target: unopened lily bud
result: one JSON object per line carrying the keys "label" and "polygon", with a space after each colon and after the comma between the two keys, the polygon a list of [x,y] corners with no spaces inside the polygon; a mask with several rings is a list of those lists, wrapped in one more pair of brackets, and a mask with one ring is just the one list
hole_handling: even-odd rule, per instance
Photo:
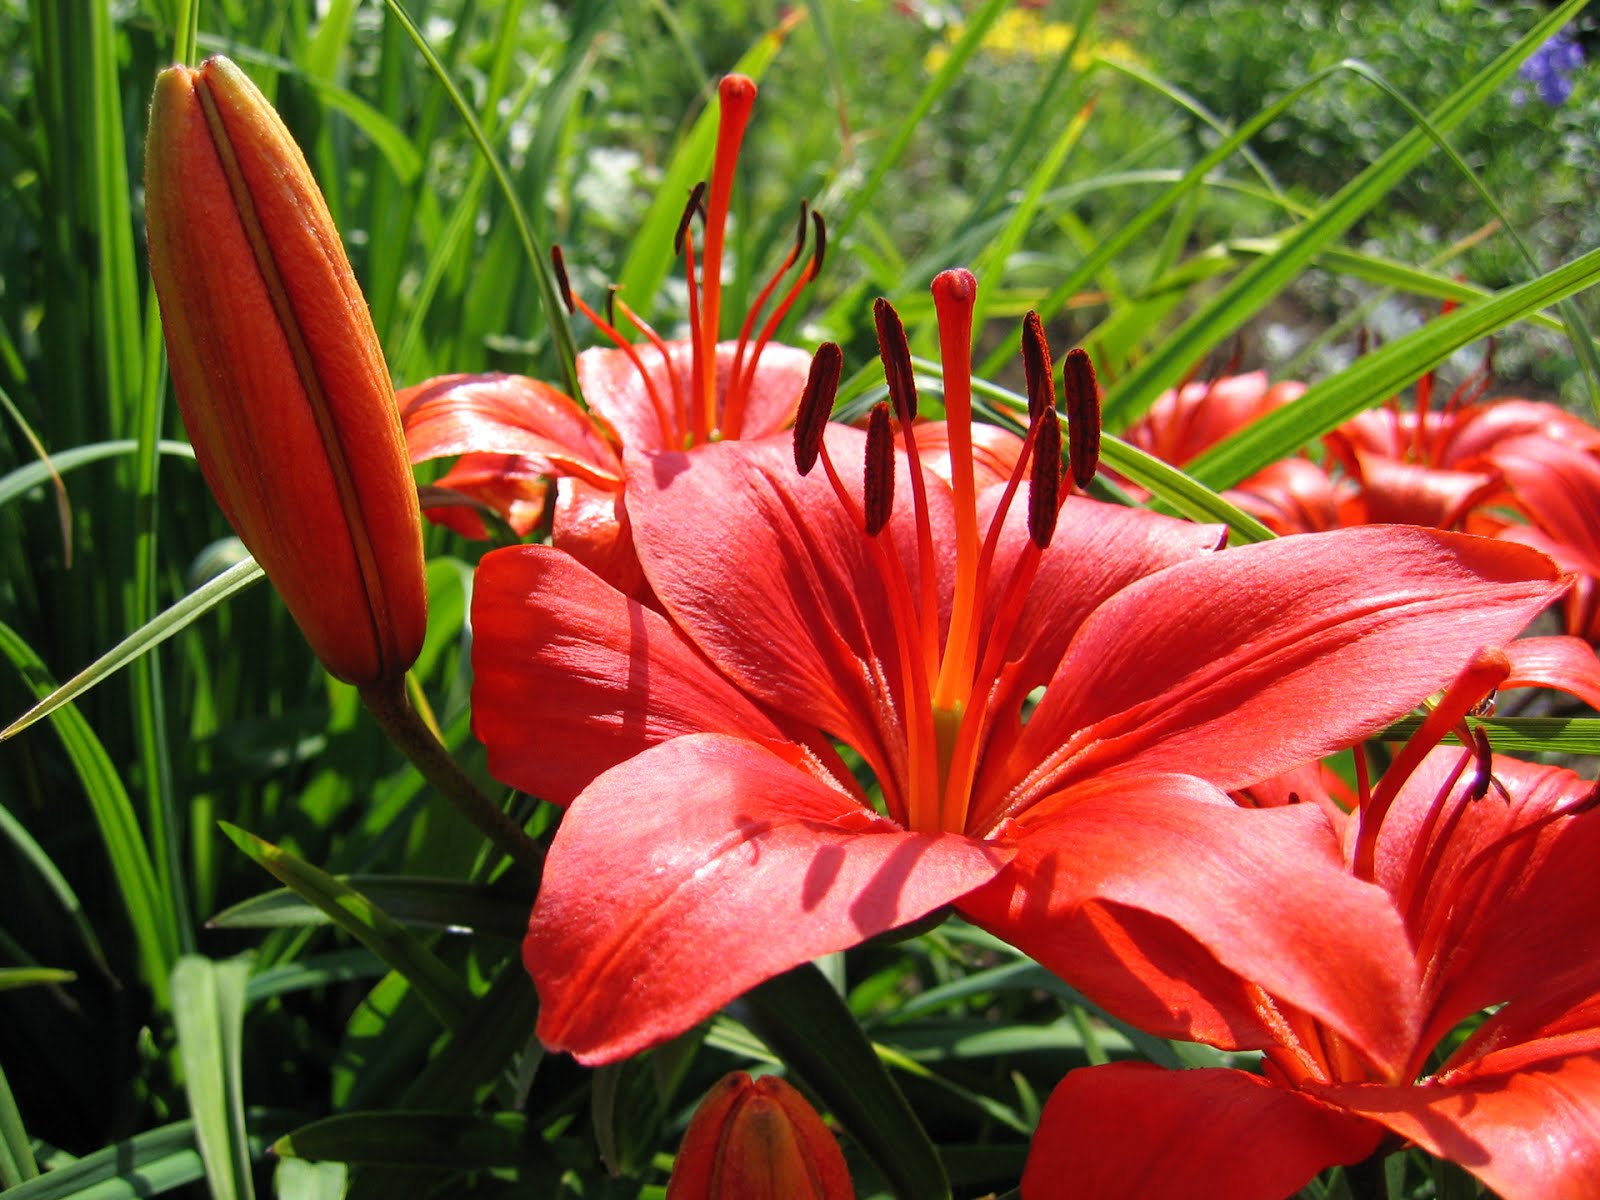
{"label": "unopened lily bud", "polygon": [[667,1200],[852,1200],[854,1193],[843,1155],[835,1138],[809,1103],[791,1086],[773,1075],[752,1079],[743,1072],[733,1072],[718,1082],[702,1101],[685,1133],[667,1189]]}
{"label": "unopened lily bud", "polygon": [[400,678],[420,652],[426,624],[426,597],[418,502],[388,372],[366,304],[321,194],[298,147],[264,96],[232,62],[216,56],[197,69],[178,66],[161,73],[155,88],[146,152],[146,197],[149,255],[179,407],[203,473],[231,525],[276,587],[316,654],[333,675],[362,687]]}

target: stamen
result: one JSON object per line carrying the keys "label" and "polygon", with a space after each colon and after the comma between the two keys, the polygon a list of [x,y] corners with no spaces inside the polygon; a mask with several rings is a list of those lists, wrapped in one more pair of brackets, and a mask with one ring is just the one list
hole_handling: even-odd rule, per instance
{"label": "stamen", "polygon": [[1048,547],[1056,527],[1058,511],[1058,493],[1061,474],[1060,465],[1061,441],[1059,419],[1054,407],[1042,408],[1037,423],[1030,480],[1028,510],[1028,530],[1033,543],[1042,550]]}
{"label": "stamen", "polygon": [[1069,462],[1073,480],[1080,490],[1086,487],[1097,472],[1101,432],[1100,395],[1093,365],[1087,353],[1080,348],[1074,348],[1066,357],[1063,370],[1063,379],[1068,425]]}
{"label": "stamen", "polygon": [[896,311],[886,298],[880,297],[874,303],[873,311],[879,348],[890,397],[896,415],[904,424],[914,420],[917,414],[917,396],[907,336],[902,322]]}
{"label": "stamen", "polygon": [[559,244],[551,244],[551,255],[552,265],[557,278],[558,289],[569,314],[575,313],[576,309],[568,275],[564,263],[564,256]]}
{"label": "stamen", "polygon": [[1048,344],[1037,312],[1031,310],[1025,315],[1021,344],[1029,408],[1029,424],[1034,423],[1045,408],[1055,409],[1056,397],[1053,370]]}
{"label": "stamen", "polygon": [[820,214],[812,214],[819,235],[818,250],[770,316],[754,341],[748,364],[744,365],[750,329],[779,281],[803,250],[806,206],[802,201],[801,239],[757,298],[741,328],[721,421],[721,431],[726,438],[737,438],[740,434],[744,409],[755,378],[761,354],[805,286],[815,279],[820,268],[823,224]]}
{"label": "stamen", "polygon": [[874,304],[874,318],[885,377],[908,457],[919,548],[918,598],[923,659],[927,673],[934,677],[939,673],[938,615],[938,586],[934,571],[933,541],[924,479],[913,424],[917,409],[917,396],[907,337],[900,316],[886,298],[879,297]]}
{"label": "stamen", "polygon": [[626,357],[641,377],[664,440],[668,445],[673,437],[673,423],[659,392],[634,347],[611,322],[604,318],[572,291],[559,245],[552,245],[551,254],[552,262],[563,299],[570,311],[578,312],[588,318]]}
{"label": "stamen", "polygon": [[702,202],[707,186],[704,181],[699,181],[692,190],[680,218],[674,237],[674,253],[680,255],[684,253],[685,238],[689,233],[692,219],[698,213],[703,216],[704,210]]}
{"label": "stamen", "polygon": [[874,537],[886,526],[892,514],[895,470],[893,437],[889,410],[887,403],[879,402],[871,411],[866,438],[864,491],[865,526],[868,535]]}
{"label": "stamen", "polygon": [[797,469],[803,477],[814,467],[821,448],[828,420],[831,415],[842,371],[842,351],[836,343],[826,342],[821,345],[814,356],[798,408],[794,432],[794,452]]}

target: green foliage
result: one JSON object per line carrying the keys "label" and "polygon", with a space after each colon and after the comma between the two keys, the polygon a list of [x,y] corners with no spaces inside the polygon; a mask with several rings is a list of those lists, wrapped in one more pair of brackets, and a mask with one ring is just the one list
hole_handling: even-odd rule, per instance
{"label": "green foliage", "polygon": [[[1215,491],[1400,389],[1449,353],[1521,321],[1555,350],[1540,379],[1580,381],[1578,331],[1548,307],[1595,279],[1598,90],[1589,76],[1562,109],[1512,102],[1506,81],[1544,8],[1443,2],[1418,8],[1363,2],[1020,6],[813,0],[785,18],[776,4],[726,0],[532,4],[517,0],[434,0],[407,4],[8,0],[0,14],[0,727],[49,694],[51,707],[0,735],[0,1175],[8,1198],[166,1194],[307,1196],[658,1195],[693,1103],[727,1069],[788,1070],[841,1125],[863,1194],[970,1195],[1013,1187],[1043,1098],[1069,1068],[1133,1056],[1176,1066],[1223,1060],[1122,1026],[1017,953],[953,920],[913,940],[863,947],[608,1075],[545,1056],[532,1034],[536,1003],[516,949],[534,885],[493,858],[379,734],[350,689],[325,679],[281,608],[241,556],[201,481],[171,403],[142,247],[142,145],[151,81],[166,62],[224,50],[272,95],[328,193],[397,382],[492,368],[568,382],[571,351],[601,341],[587,321],[560,313],[543,255],[561,243],[576,291],[597,302],[612,281],[668,335],[684,320],[685,290],[667,239],[708,156],[707,99],[718,76],[740,63],[763,87],[735,189],[727,306],[742,309],[783,256],[803,197],[832,222],[828,266],[783,333],[808,349],[827,336],[845,345],[851,412],[882,392],[868,304],[880,292],[900,304],[919,353],[932,346],[927,280],[957,262],[982,265],[981,396],[1001,419],[1020,404],[1015,325],[1028,307],[1102,356],[1116,417],[1131,421],[1159,392],[1258,334],[1286,302],[1305,306],[1380,294],[1467,301],[1455,314],[1368,356],[1182,474],[1112,441],[1105,461],[1170,506],[1256,539],[1267,532]],[[470,776],[493,787],[469,728],[468,599],[477,546],[430,531],[431,632],[411,682]],[[1435,252],[1490,220],[1479,193],[1394,101],[1339,61],[1358,57],[1431,117],[1533,247],[1535,270],[1500,236],[1458,256]],[[1495,744],[1592,753],[1594,722],[1500,723]],[[546,841],[560,814],[518,796],[508,809]]]}

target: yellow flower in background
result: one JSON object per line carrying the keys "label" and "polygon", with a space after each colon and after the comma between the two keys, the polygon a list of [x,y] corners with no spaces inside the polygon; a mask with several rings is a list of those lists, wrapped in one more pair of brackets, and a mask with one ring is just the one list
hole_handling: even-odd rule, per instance
{"label": "yellow flower in background", "polygon": [[[1040,61],[1052,59],[1066,53],[1072,44],[1077,29],[1070,23],[1052,20],[1038,9],[1019,5],[1009,9],[1000,16],[980,40],[980,51],[995,57]],[[1122,39],[1097,40],[1087,33],[1074,50],[1072,64],[1076,70],[1085,70],[1097,60],[1113,60],[1136,63],[1141,61],[1131,45]],[[939,70],[948,59],[952,48],[965,33],[966,25],[953,22],[945,28],[943,42],[932,47],[925,57],[925,67],[930,73]]]}

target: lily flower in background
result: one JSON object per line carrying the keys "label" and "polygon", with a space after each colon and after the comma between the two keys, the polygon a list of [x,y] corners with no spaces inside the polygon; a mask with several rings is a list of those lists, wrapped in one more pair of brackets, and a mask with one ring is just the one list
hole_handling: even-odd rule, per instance
{"label": "lily flower in background", "polygon": [[754,1079],[743,1072],[734,1072],[722,1078],[703,1099],[692,1118],[675,1159],[665,1200],[852,1200],[855,1194],[842,1152],[834,1136],[805,1098],[783,1079],[768,1074]]}
{"label": "lily flower in background", "polygon": [[[1223,531],[1069,495],[1060,473],[1062,436],[1048,351],[1036,319],[1024,324],[1030,417],[1025,450],[1007,481],[978,490],[970,440],[972,275],[952,270],[935,279],[951,482],[923,468],[909,433],[917,405],[904,329],[886,302],[876,312],[892,407],[876,408],[866,432],[827,423],[843,356],[825,345],[813,363],[795,435],[659,452],[630,467],[623,497],[656,610],[630,599],[554,548],[495,550],[481,561],[474,594],[474,726],[499,780],[568,806],[553,844],[523,950],[541,997],[540,1038],[589,1062],[612,1061],[682,1032],[761,980],[952,905],[1093,993],[1118,988],[1129,943],[1153,961],[1271,957],[1267,945],[1234,946],[1235,936],[1334,942],[1326,962],[1363,956],[1362,922],[1328,925],[1328,910],[1359,910],[1361,888],[1342,871],[1330,830],[1309,807],[1245,811],[1223,794],[1364,738],[1444,684],[1483,646],[1505,642],[1563,590],[1547,560],[1519,546],[1414,529],[1362,529],[1215,552]],[[1304,1010],[1383,1050],[1394,1041],[1314,965],[1272,980]],[[1065,360],[1068,459],[1078,484],[1095,472],[1099,407],[1086,355]],[[1268,894],[1283,923],[1246,926],[1235,915]],[[1204,931],[1171,947],[1156,934],[1174,924]]]}
{"label": "lily flower in background", "polygon": [[[1383,981],[1346,974],[1347,986],[1406,1035],[1377,1055],[1279,994],[1263,975],[1283,972],[1283,961],[1238,962],[1233,973],[1166,981],[1143,971],[1145,984],[1196,1011],[1229,1011],[1237,1027],[1266,1030],[1261,1075],[1230,1069],[1167,1070],[1133,1061],[1073,1071],[1051,1096],[1035,1136],[1022,1187],[1024,1196],[1056,1195],[1054,1181],[1069,1177],[1082,1197],[1154,1197],[1189,1191],[1271,1200],[1293,1192],[1326,1166],[1361,1162],[1406,1142],[1461,1165],[1506,1200],[1589,1197],[1600,1191],[1600,892],[1600,818],[1595,785],[1564,769],[1490,755],[1486,741],[1467,749],[1437,747],[1439,739],[1512,670],[1503,657],[1488,654],[1455,684],[1375,787],[1359,775],[1355,809],[1347,814],[1302,773],[1294,797],[1338,822],[1349,881],[1383,896],[1389,913],[1363,927],[1370,956],[1345,970],[1367,972],[1375,958],[1384,962]],[[1271,924],[1279,918],[1269,903],[1236,914],[1244,921]]]}
{"label": "lily flower in background", "polygon": [[238,66],[216,56],[197,69],[176,66],[160,74],[153,99],[146,154],[148,247],[178,404],[202,471],[231,525],[276,587],[313,649],[332,674],[364,688],[400,679],[420,652],[426,624],[426,596],[418,502],[388,371],[366,306],[324,201],[302,155],[276,112]]}
{"label": "lily flower in background", "polygon": [[[687,338],[667,341],[613,292],[604,315],[582,300],[571,287],[558,246],[553,255],[562,293],[569,307],[588,316],[615,347],[585,350],[577,359],[578,379],[588,411],[546,384],[515,375],[456,375],[429,380],[400,392],[402,415],[413,463],[456,454],[463,456],[436,485],[462,494],[500,513],[523,535],[543,517],[547,478],[559,477],[552,541],[625,590],[637,592],[641,579],[620,502],[625,462],[630,455],[663,450],[686,450],[716,441],[769,435],[791,424],[810,361],[807,353],[772,341],[775,331],[824,262],[824,220],[802,205],[796,241],[739,326],[736,340],[721,341],[723,245],[736,165],[756,96],[756,84],[742,75],[728,75],[719,84],[720,119],[711,180],[692,194],[677,232],[676,247],[685,260],[689,305]],[[471,536],[483,536],[482,522],[468,510],[429,507],[427,515]],[[704,244],[696,254],[695,218],[704,217]]]}
{"label": "lily flower in background", "polygon": [[1496,448],[1492,457],[1520,511],[1529,518],[1530,525],[1509,525],[1499,536],[1537,548],[1577,577],[1564,603],[1567,632],[1592,643],[1600,641],[1600,459],[1593,450],[1536,437],[1512,439]]}

